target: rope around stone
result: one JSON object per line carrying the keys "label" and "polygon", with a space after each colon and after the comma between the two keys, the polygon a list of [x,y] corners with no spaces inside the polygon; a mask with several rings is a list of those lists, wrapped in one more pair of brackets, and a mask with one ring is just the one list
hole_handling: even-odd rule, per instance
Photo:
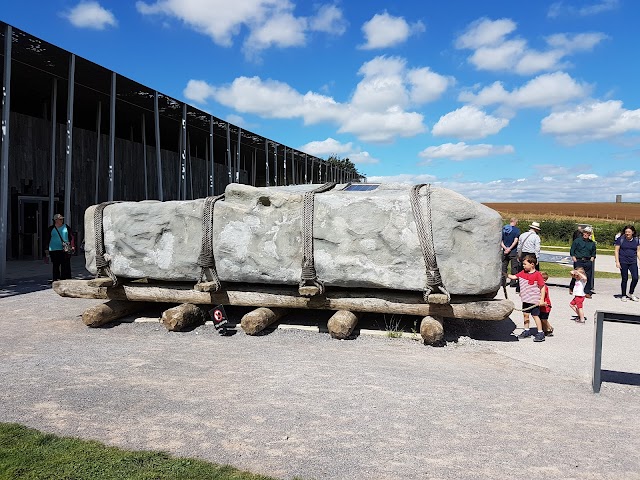
{"label": "rope around stone", "polygon": [[113,286],[117,286],[118,282],[117,278],[110,268],[110,259],[106,254],[104,242],[103,221],[103,213],[105,208],[110,205],[119,202],[104,202],[98,205],[97,205],[94,211],[94,228],[95,248],[96,252],[95,256],[95,260],[97,271],[97,277],[108,277],[113,281]]}
{"label": "rope around stone", "polygon": [[[425,264],[426,272],[426,284],[423,291],[423,297],[426,303],[430,302],[428,298],[436,289],[446,296],[448,304],[450,301],[450,295],[443,284],[437,264],[433,240],[431,210],[431,184],[419,184],[412,187],[410,194],[410,201],[416,225],[419,240]],[[423,210],[420,205],[420,197],[419,192],[422,187],[426,187],[426,192],[425,196],[426,204],[426,208],[423,216]]]}
{"label": "rope around stone", "polygon": [[299,283],[299,289],[311,286],[318,288],[318,295],[324,294],[325,289],[323,283],[317,277],[315,266],[313,246],[313,229],[314,207],[314,200],[315,194],[325,192],[332,189],[336,186],[336,182],[328,182],[323,185],[315,189],[305,193],[303,199],[302,230],[303,251],[301,279]]}
{"label": "rope around stone", "polygon": [[206,198],[204,203],[202,221],[202,230],[201,251],[198,257],[197,263],[201,268],[200,278],[198,283],[202,283],[204,278],[213,283],[213,291],[219,291],[222,287],[215,266],[215,261],[213,251],[213,215],[215,203],[220,200],[224,200],[225,194]]}

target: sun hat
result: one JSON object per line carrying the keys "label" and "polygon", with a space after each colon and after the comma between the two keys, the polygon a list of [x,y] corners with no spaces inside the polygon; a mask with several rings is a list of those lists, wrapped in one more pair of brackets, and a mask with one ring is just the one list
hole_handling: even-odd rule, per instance
{"label": "sun hat", "polygon": [[592,233],[592,227],[588,226],[584,228],[583,231],[584,232]]}
{"label": "sun hat", "polygon": [[539,222],[532,222],[530,226],[529,227],[537,230],[541,230]]}
{"label": "sun hat", "polygon": [[63,215],[58,213],[53,216],[53,220],[64,219],[64,216]]}

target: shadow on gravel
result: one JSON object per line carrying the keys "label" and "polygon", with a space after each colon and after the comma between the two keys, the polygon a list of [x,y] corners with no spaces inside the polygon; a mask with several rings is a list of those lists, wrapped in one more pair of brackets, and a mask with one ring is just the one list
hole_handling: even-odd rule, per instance
{"label": "shadow on gravel", "polygon": [[477,340],[507,342],[511,342],[518,341],[517,337],[511,333],[516,329],[516,324],[509,318],[501,321],[472,320],[450,319],[446,319],[445,328],[445,338],[447,342],[457,342],[461,336],[468,337]]}
{"label": "shadow on gravel", "polygon": [[606,370],[601,370],[601,378],[602,382],[615,383],[619,384],[640,386],[640,374],[636,373],[622,372]]}

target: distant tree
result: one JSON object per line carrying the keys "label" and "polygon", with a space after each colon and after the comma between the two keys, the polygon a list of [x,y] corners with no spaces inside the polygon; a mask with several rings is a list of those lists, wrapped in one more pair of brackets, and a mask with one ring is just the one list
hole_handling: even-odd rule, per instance
{"label": "distant tree", "polygon": [[335,166],[345,171],[355,177],[354,181],[360,182],[364,177],[357,169],[355,165],[351,162],[349,158],[340,158],[337,154],[332,154],[327,158],[327,162],[332,166]]}

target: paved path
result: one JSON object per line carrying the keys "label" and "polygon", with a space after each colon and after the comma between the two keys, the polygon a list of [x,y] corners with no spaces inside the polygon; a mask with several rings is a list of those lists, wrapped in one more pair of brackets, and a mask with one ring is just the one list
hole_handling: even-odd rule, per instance
{"label": "paved path", "polygon": [[[327,334],[282,330],[254,337],[240,333],[221,338],[209,324],[184,333],[168,333],[159,323],[126,323],[98,329],[85,328],[78,315],[98,301],[60,298],[48,288],[22,293],[16,290],[0,301],[0,419],[59,434],[77,436],[133,449],[162,449],[181,456],[193,456],[287,479],[297,475],[305,479],[514,479],[640,479],[640,351],[637,347],[640,326],[606,324],[603,354],[604,378],[601,394],[591,394],[590,375],[593,323],[578,325],[570,319],[568,287],[561,278],[551,289],[555,335],[543,343],[517,340],[522,315],[516,312],[505,322],[460,322],[448,325],[446,348],[427,347],[412,339],[361,336],[349,341],[334,341]],[[618,280],[601,280],[597,294],[585,304],[589,320],[598,307],[640,313],[640,303],[617,301]],[[294,311],[288,322],[326,324],[327,315]],[[229,308],[230,317],[237,322],[242,310]],[[158,310],[144,313],[148,317],[159,316]]]}

